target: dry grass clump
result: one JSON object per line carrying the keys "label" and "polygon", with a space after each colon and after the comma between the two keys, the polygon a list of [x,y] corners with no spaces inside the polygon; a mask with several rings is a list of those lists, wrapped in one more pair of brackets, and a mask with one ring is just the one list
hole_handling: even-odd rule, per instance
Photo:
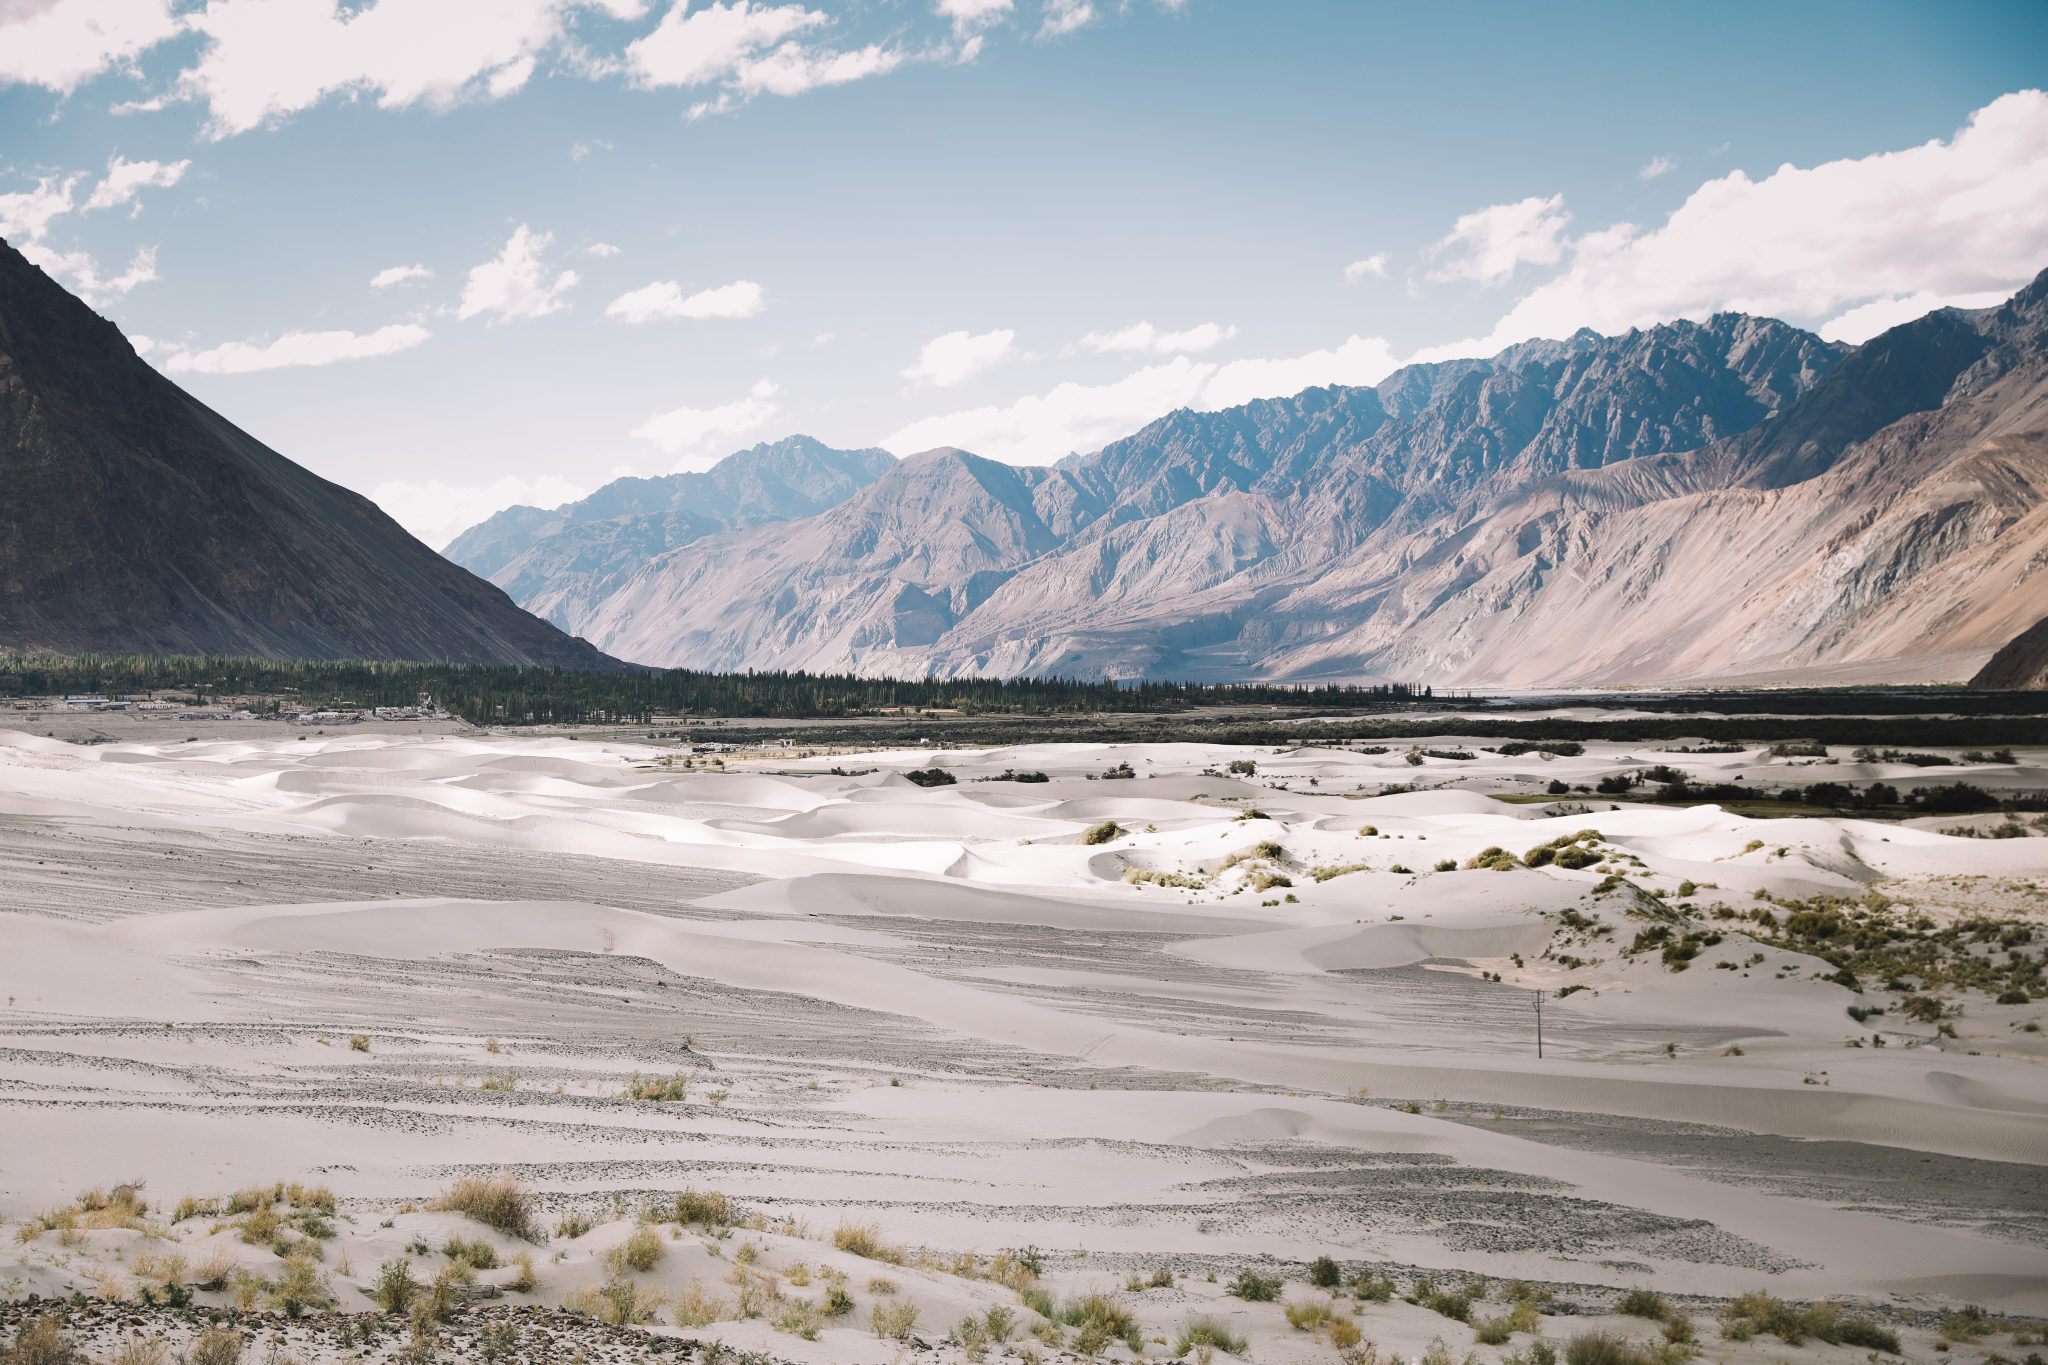
{"label": "dry grass clump", "polygon": [[636,1229],[620,1247],[615,1248],[625,1265],[634,1271],[643,1272],[650,1271],[665,1253],[665,1249],[657,1233],[651,1227],[643,1226]]}
{"label": "dry grass clump", "polygon": [[1199,875],[1176,872],[1166,872],[1131,867],[1124,870],[1123,878],[1128,884],[1135,885],[1151,884],[1165,887],[1201,889],[1210,883]]}
{"label": "dry grass clump", "polygon": [[515,1068],[509,1068],[500,1075],[487,1075],[479,1080],[479,1090],[508,1093],[516,1092],[521,1073]]}
{"label": "dry grass clump", "polygon": [[107,1357],[107,1365],[169,1365],[171,1354],[169,1343],[160,1337],[131,1336],[115,1348]]}
{"label": "dry grass clump", "polygon": [[1333,1324],[1350,1321],[1336,1306],[1333,1299],[1326,1298],[1318,1300],[1297,1301],[1285,1305],[1285,1316],[1290,1326],[1297,1330],[1320,1336]]}
{"label": "dry grass clump", "polygon": [[370,1050],[370,1040],[367,1034],[354,1034],[349,1037],[349,1046],[351,1050],[367,1054]]}
{"label": "dry grass clump", "polygon": [[60,1318],[53,1314],[46,1314],[24,1324],[18,1331],[13,1345],[0,1359],[6,1365],[73,1365],[84,1360],[71,1341],[63,1332]]}
{"label": "dry grass clump", "polygon": [[839,1250],[870,1259],[901,1265],[904,1259],[903,1251],[883,1242],[879,1229],[875,1224],[846,1222],[839,1225],[832,1234],[832,1243]]}
{"label": "dry grass clump", "polygon": [[699,1282],[693,1279],[677,1297],[674,1315],[675,1326],[686,1328],[700,1328],[728,1318],[732,1310],[725,1300],[707,1292]]}
{"label": "dry grass clump", "polygon": [[427,1205],[430,1210],[458,1212],[498,1231],[529,1241],[539,1240],[532,1197],[515,1178],[508,1175],[495,1178],[467,1177],[458,1180],[445,1192]]}
{"label": "dry grass clump", "polygon": [[1337,865],[1322,865],[1310,869],[1310,876],[1318,883],[1325,882],[1341,876],[1371,870],[1370,865],[1362,863]]}
{"label": "dry grass clump", "polygon": [[220,1290],[240,1267],[239,1258],[231,1249],[223,1246],[216,1246],[191,1269],[189,1283],[198,1288],[211,1292]]}
{"label": "dry grass clump", "polygon": [[904,1302],[887,1304],[878,1302],[872,1306],[870,1317],[870,1328],[878,1338],[904,1340],[910,1336],[916,1325],[919,1311],[914,1303]]}
{"label": "dry grass clump", "polygon": [[652,1215],[655,1221],[671,1221],[682,1225],[700,1224],[708,1228],[730,1227],[740,1221],[740,1210],[721,1192],[686,1189],[675,1194],[671,1209]]}
{"label": "dry grass clump", "polygon": [[1625,1338],[1602,1332],[1590,1332],[1574,1336],[1567,1344],[1565,1351],[1566,1365],[1659,1365],[1654,1357]]}
{"label": "dry grass clump", "polygon": [[1896,1334],[1865,1317],[1845,1318],[1835,1305],[1822,1301],[1799,1309],[1759,1289],[1739,1296],[1720,1312],[1721,1332],[1725,1340],[1742,1341],[1759,1334],[1774,1335],[1789,1345],[1800,1345],[1810,1336],[1832,1344],[1854,1346],[1896,1354],[1901,1350]]}
{"label": "dry grass clump", "polygon": [[1084,845],[1099,845],[1111,842],[1123,836],[1124,830],[1113,820],[1106,820],[1083,831],[1078,842]]}
{"label": "dry grass clump", "polygon": [[499,1263],[495,1249],[482,1239],[466,1240],[451,1236],[442,1249],[443,1254],[452,1260],[463,1261],[476,1270],[486,1270],[496,1268]]}
{"label": "dry grass clump", "polygon": [[619,1327],[654,1322],[667,1303],[667,1296],[658,1290],[634,1284],[631,1280],[614,1279],[600,1287],[583,1286],[566,1297],[563,1306],[566,1311],[592,1316]]}
{"label": "dry grass clump", "polygon": [[624,1097],[637,1101],[660,1102],[681,1102],[687,1099],[687,1088],[694,1079],[694,1073],[679,1072],[668,1077],[642,1076],[637,1070],[629,1078],[623,1091]]}
{"label": "dry grass clump", "polygon": [[244,1339],[236,1329],[215,1325],[204,1330],[186,1353],[187,1365],[237,1365],[244,1350]]}
{"label": "dry grass clump", "polygon": [[1669,1305],[1662,1296],[1648,1289],[1639,1287],[1628,1291],[1617,1304],[1616,1312],[1623,1315],[1640,1317],[1658,1321],[1664,1320],[1670,1313]]}

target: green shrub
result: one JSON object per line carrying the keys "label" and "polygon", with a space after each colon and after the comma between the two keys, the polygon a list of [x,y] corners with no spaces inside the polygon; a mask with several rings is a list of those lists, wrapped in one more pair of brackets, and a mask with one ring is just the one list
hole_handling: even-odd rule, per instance
{"label": "green shrub", "polygon": [[1459,1292],[1430,1294],[1422,1299],[1423,1305],[1440,1314],[1461,1322],[1470,1322],[1471,1300],[1468,1294]]}
{"label": "green shrub", "polygon": [[1280,1279],[1262,1276],[1251,1270],[1241,1270],[1226,1291],[1229,1295],[1251,1302],[1272,1302],[1279,1297],[1282,1285]]}
{"label": "green shrub", "polygon": [[1328,1255],[1321,1255],[1309,1266],[1309,1279],[1311,1284],[1319,1288],[1335,1289],[1342,1282],[1342,1272],[1336,1261]]}
{"label": "green shrub", "polygon": [[935,787],[955,784],[958,780],[953,774],[939,767],[934,767],[927,769],[906,771],[904,775],[910,782],[921,787]]}
{"label": "green shrub", "polygon": [[643,1226],[636,1229],[623,1245],[624,1260],[634,1271],[645,1272],[651,1270],[661,1258],[665,1250],[659,1236],[652,1227]]}
{"label": "green shrub", "polygon": [[1601,1332],[1591,1332],[1576,1335],[1566,1344],[1565,1355],[1566,1365],[1658,1365],[1653,1357],[1624,1338]]}
{"label": "green shrub", "polygon": [[479,1270],[495,1268],[499,1263],[494,1248],[488,1243],[480,1239],[465,1241],[459,1237],[451,1236],[442,1249],[443,1254],[452,1260],[460,1260]]}
{"label": "green shrub", "polygon": [[1121,837],[1124,832],[1114,820],[1106,820],[1083,831],[1079,841],[1085,845],[1102,845]]}
{"label": "green shrub", "polygon": [[1234,1355],[1243,1355],[1247,1349],[1246,1339],[1232,1332],[1226,1323],[1212,1316],[1203,1315],[1189,1320],[1184,1326],[1175,1344],[1175,1357],[1185,1357],[1198,1346],[1205,1346]]}
{"label": "green shrub", "polygon": [[1620,1314],[1662,1321],[1670,1312],[1668,1304],[1659,1294],[1644,1288],[1636,1288],[1627,1292],[1618,1303],[1616,1310]]}
{"label": "green shrub", "polygon": [[692,1189],[685,1189],[674,1196],[672,1209],[665,1220],[685,1225],[701,1224],[708,1228],[731,1227],[738,1219],[738,1211],[725,1194],[713,1191],[699,1192]]}
{"label": "green shrub", "polygon": [[412,1275],[410,1263],[403,1259],[382,1263],[378,1280],[372,1294],[381,1311],[388,1313],[405,1313],[409,1308],[420,1287]]}
{"label": "green shrub", "polygon": [[1504,1344],[1510,1340],[1513,1330],[1508,1319],[1503,1317],[1477,1319],[1473,1324],[1478,1342],[1482,1344],[1495,1345]]}

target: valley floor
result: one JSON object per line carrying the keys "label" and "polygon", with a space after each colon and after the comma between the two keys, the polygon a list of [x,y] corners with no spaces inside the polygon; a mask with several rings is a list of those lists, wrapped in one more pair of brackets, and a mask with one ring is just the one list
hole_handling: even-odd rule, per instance
{"label": "valley floor", "polygon": [[[74,1328],[96,1342],[141,1329],[183,1345],[197,1322],[131,1302],[175,1282],[298,1358],[383,1357],[404,1340],[395,1317],[368,1341],[333,1317],[263,1317],[317,1246],[315,1301],[365,1313],[392,1262],[431,1282],[453,1237],[491,1246],[449,1331],[483,1351],[496,1324],[589,1337],[585,1359],[636,1358],[635,1338],[551,1310],[567,1303],[784,1360],[885,1362],[995,1307],[1015,1312],[1014,1339],[944,1349],[1011,1360],[1094,1344],[1019,1301],[1023,1259],[1059,1305],[1098,1291],[1121,1300],[1154,1358],[1209,1314],[1261,1361],[1333,1360],[1343,1333],[1298,1328],[1314,1258],[1397,1285],[1390,1299],[1337,1300],[1383,1355],[1493,1364],[1595,1328],[1663,1344],[1656,1322],[1612,1313],[1627,1288],[1658,1290],[1718,1362],[1862,1362],[1869,1347],[1721,1333],[1715,1313],[1745,1292],[1861,1305],[1916,1359],[2023,1359],[2048,1295],[2048,1000],[2003,1004],[1959,979],[2019,980],[2048,942],[2048,839],[1951,837],[1966,822],[1754,817],[1592,798],[1496,800],[1667,761],[1725,782],[1786,766],[1763,750],[1675,759],[1659,745],[1409,763],[1405,752],[1072,743],[692,765],[671,748],[490,734],[240,731],[86,744],[0,729],[0,1298],[88,1296]],[[1918,980],[1848,986],[1777,929],[1797,913],[1846,915],[1869,941],[1941,945]],[[532,1192],[542,1237],[524,1241],[426,1203],[460,1179],[506,1176]],[[1414,1290],[1419,1275],[1441,1292],[1477,1282],[1473,1320],[1507,1315],[1509,1281],[1549,1296],[1547,1312],[1491,1346]],[[688,1188],[729,1197],[733,1222],[663,1222],[647,1269],[623,1261],[640,1212]],[[329,1190],[252,1234],[248,1209],[175,1213],[276,1181]],[[1226,1294],[1245,1270],[1284,1281],[1279,1303]],[[1974,1335],[1941,1316],[1968,1303],[2014,1320]],[[2042,757],[2022,752],[1998,784],[2048,782]],[[857,1255],[846,1224],[869,1224],[896,1259]],[[1862,780],[1961,780],[1954,774],[1866,765]],[[851,1311],[805,1318],[835,1285]]]}

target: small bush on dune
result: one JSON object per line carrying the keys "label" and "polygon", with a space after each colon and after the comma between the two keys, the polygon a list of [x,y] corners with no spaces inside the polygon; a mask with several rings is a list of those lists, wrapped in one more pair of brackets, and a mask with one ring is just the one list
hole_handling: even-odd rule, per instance
{"label": "small bush on dune", "polygon": [[443,1255],[453,1260],[462,1260],[477,1270],[494,1269],[499,1263],[494,1247],[481,1239],[467,1241],[458,1237],[450,1237],[442,1249]]}
{"label": "small bush on dune", "polygon": [[643,1226],[635,1230],[623,1245],[624,1262],[633,1270],[643,1272],[651,1270],[664,1254],[665,1250],[659,1237],[652,1228]]}
{"label": "small bush on dune", "polygon": [[904,1253],[883,1241],[878,1226],[872,1223],[849,1223],[841,1223],[832,1234],[833,1245],[839,1250],[869,1259],[901,1265]]}
{"label": "small bush on dune", "polygon": [[1080,837],[1080,842],[1084,845],[1099,845],[1111,842],[1121,837],[1124,832],[1114,820],[1106,820],[1087,829]]}
{"label": "small bush on dune", "polygon": [[1243,1355],[1247,1348],[1246,1339],[1230,1330],[1228,1324],[1212,1316],[1203,1315],[1189,1320],[1182,1329],[1175,1344],[1175,1357],[1185,1356],[1200,1345],[1235,1355]]}
{"label": "small bush on dune", "polygon": [[701,1224],[708,1228],[731,1227],[738,1221],[739,1211],[723,1192],[708,1191],[703,1192],[687,1189],[675,1195],[672,1210],[667,1220],[683,1224]]}
{"label": "small bush on dune", "polygon": [[1276,1278],[1262,1276],[1251,1270],[1244,1270],[1239,1272],[1226,1291],[1229,1295],[1251,1302],[1271,1302],[1278,1298],[1281,1288],[1281,1281]]}
{"label": "small bush on dune", "polygon": [[528,1240],[540,1240],[533,1220],[535,1211],[532,1199],[516,1179],[509,1175],[492,1179],[470,1177],[462,1178],[427,1206],[431,1210],[457,1212],[506,1234]]}
{"label": "small bush on dune", "polygon": [[350,1035],[349,1042],[350,1049],[357,1052],[366,1053],[370,1052],[370,1040],[368,1036],[363,1034]]}
{"label": "small bush on dune", "polygon": [[1298,1330],[1317,1334],[1336,1317],[1335,1306],[1329,1299],[1300,1301],[1285,1305],[1284,1314],[1290,1326]]}
{"label": "small bush on dune", "polygon": [[1658,1365],[1651,1356],[1626,1339],[1603,1332],[1593,1332],[1576,1335],[1567,1344],[1565,1352],[1566,1365]]}
{"label": "small bush on dune", "polygon": [[919,1311],[915,1304],[907,1302],[886,1304],[878,1302],[872,1306],[870,1317],[870,1328],[878,1338],[903,1340],[908,1338],[915,1327]]}
{"label": "small bush on dune", "polygon": [[730,1311],[729,1305],[721,1298],[707,1292],[699,1282],[693,1279],[678,1295],[674,1315],[675,1326],[686,1328],[700,1328],[725,1319]]}
{"label": "small bush on dune", "polygon": [[1669,1306],[1662,1296],[1646,1288],[1636,1288],[1627,1292],[1618,1303],[1616,1310],[1620,1314],[1662,1321],[1669,1313]]}
{"label": "small bush on dune", "polygon": [[625,1085],[625,1097],[633,1100],[653,1102],[681,1102],[686,1100],[688,1084],[695,1078],[689,1073],[677,1073],[668,1077],[643,1077],[636,1070]]}
{"label": "small bush on dune", "polygon": [[942,768],[933,767],[928,769],[905,771],[904,776],[915,785],[928,788],[956,784],[957,780],[954,774]]}

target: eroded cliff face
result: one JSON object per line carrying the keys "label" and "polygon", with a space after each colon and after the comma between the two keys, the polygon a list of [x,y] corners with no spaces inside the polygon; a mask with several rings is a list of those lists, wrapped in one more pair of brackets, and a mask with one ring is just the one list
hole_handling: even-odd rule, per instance
{"label": "eroded cliff face", "polygon": [[63,652],[205,653],[317,659],[346,657],[617,668],[619,662],[524,611],[503,592],[433,553],[366,499],[323,480],[267,449],[147,366],[116,328],[0,242],[0,546],[0,649]]}

